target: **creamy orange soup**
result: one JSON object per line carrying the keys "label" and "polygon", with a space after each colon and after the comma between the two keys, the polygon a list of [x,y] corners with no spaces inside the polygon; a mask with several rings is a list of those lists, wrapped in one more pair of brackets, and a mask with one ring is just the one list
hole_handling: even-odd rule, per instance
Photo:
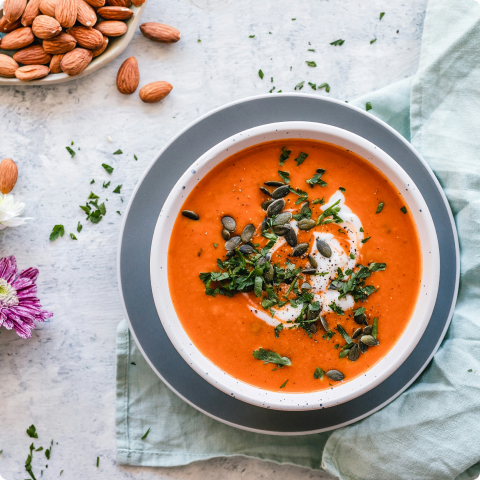
{"label": "creamy orange soup", "polygon": [[176,220],[171,236],[168,255],[169,288],[176,312],[186,333],[200,351],[223,371],[244,382],[271,391],[308,392],[326,389],[359,376],[385,356],[402,334],[415,308],[421,282],[421,250],[414,220],[401,194],[383,174],[360,156],[334,145],[311,140],[283,140],[260,144],[237,153],[223,161],[203,178],[187,198]]}

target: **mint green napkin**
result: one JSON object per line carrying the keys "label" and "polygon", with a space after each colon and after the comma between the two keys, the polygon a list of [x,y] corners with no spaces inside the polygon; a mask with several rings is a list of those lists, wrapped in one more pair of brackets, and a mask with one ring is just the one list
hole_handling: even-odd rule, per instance
{"label": "mint green napkin", "polygon": [[[480,160],[479,113],[480,109],[480,6],[475,0],[430,0],[427,11],[419,70],[413,79],[408,79],[352,102],[364,108],[368,100],[373,106],[371,113],[383,119],[413,143],[435,172],[445,190],[453,210],[460,238],[461,254],[461,287],[453,321],[443,344],[426,370],[408,390],[382,410],[358,423],[329,433],[294,437],[269,436],[241,431],[217,422],[193,409],[169,390],[151,370],[136,346],[124,321],[118,326],[117,347],[117,457],[120,464],[151,466],[174,466],[212,457],[242,455],[325,470],[345,480],[430,480],[467,479],[480,472],[480,315]],[[150,427],[148,437],[141,439]]]}

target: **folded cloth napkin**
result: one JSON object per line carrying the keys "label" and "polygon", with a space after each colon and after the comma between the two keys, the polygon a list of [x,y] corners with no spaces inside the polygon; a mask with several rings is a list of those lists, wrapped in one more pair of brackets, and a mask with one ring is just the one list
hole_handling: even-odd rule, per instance
{"label": "folded cloth napkin", "polygon": [[[174,466],[212,457],[242,455],[325,470],[343,480],[430,480],[467,479],[480,473],[480,297],[480,163],[478,159],[480,148],[479,120],[480,102],[480,5],[474,0],[430,0],[427,9],[419,70],[413,79],[408,79],[357,100],[354,104],[363,107],[368,100],[374,108],[370,111],[395,128],[417,148],[435,172],[449,199],[456,221],[461,247],[461,286],[452,324],[441,347],[423,374],[407,391],[385,408],[360,422],[328,433],[294,437],[277,437],[241,431],[215,421],[192,408],[170,391],[151,370],[136,346],[124,321],[119,325],[117,340],[117,443],[119,463],[148,466]],[[147,438],[141,439],[150,427]]]}

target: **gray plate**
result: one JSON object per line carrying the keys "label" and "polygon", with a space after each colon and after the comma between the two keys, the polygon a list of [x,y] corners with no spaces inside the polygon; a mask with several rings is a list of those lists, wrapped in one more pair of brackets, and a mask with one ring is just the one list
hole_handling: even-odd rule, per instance
{"label": "gray plate", "polygon": [[[160,378],[181,398],[202,412],[222,422],[247,430],[270,434],[287,435],[315,433],[332,429],[354,422],[378,410],[393,400],[417,378],[431,359],[447,330],[457,295],[459,275],[459,257],[457,236],[451,212],[444,194],[433,173],[420,156],[401,136],[386,124],[367,113],[342,102],[305,94],[280,94],[252,97],[220,108],[202,117],[170,141],[149,167],[135,189],[126,213],[120,239],[118,263],[118,274],[125,312],[132,333],[145,358]],[[429,208],[437,231],[440,251],[441,274],[437,301],[429,324],[419,344],[399,369],[380,385],[358,398],[338,406],[312,411],[285,412],[257,407],[228,396],[201,378],[182,358],[171,343],[163,328],[155,307],[150,284],[150,249],[155,226],[162,206],[171,189],[187,168],[210,148],[234,134],[262,124],[294,120],[324,123],[345,129],[363,137],[381,148],[399,163],[418,186]]]}

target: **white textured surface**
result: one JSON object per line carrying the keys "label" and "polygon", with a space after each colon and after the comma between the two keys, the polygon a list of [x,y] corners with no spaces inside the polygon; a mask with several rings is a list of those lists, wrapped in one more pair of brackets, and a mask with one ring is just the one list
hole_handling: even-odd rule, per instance
{"label": "white textured surface", "polygon": [[[62,478],[211,479],[329,479],[324,473],[241,458],[219,459],[171,469],[118,467],[115,462],[114,400],[115,396],[115,329],[123,314],[119,300],[115,266],[117,239],[121,219],[114,211],[124,211],[126,203],[140,175],[157,152],[170,137],[200,115],[227,102],[268,91],[272,86],[290,92],[299,81],[331,84],[331,97],[348,100],[415,73],[426,0],[319,0],[304,2],[273,0],[238,2],[234,0],[151,0],[142,20],[159,21],[178,27],[183,39],[175,45],[157,45],[137,34],[126,51],[106,68],[78,81],[51,87],[4,87],[0,89],[0,158],[11,157],[19,164],[19,180],[13,194],[27,203],[26,215],[36,218],[26,226],[0,232],[0,254],[16,254],[20,267],[39,266],[39,294],[45,307],[56,313],[49,323],[40,326],[27,342],[3,330],[0,339],[0,474],[7,480],[27,478],[24,466],[31,440],[24,431],[33,422],[41,435],[36,444],[46,446],[52,438],[58,442],[43,478],[57,478],[63,468]],[[175,88],[161,105],[143,105],[137,96],[123,97],[115,89],[116,72],[124,59],[134,54],[139,61],[143,83],[167,79]],[[107,217],[98,225],[86,224],[80,206],[92,190],[107,199]],[[67,235],[51,244],[48,237],[54,224],[65,224]],[[85,225],[76,242],[67,237],[79,220]],[[72,161],[65,148],[72,140],[81,149]],[[46,457],[37,452],[33,464],[37,477]],[[328,45],[339,37],[347,41],[340,48]],[[109,176],[100,165],[105,162],[116,168]],[[117,184],[123,184],[121,196],[111,193]],[[317,68],[306,67],[305,60],[316,60]],[[101,188],[104,180],[112,180],[110,189]],[[266,76],[261,81],[256,72],[261,68]],[[381,11],[387,12],[382,21],[377,20]],[[124,155],[111,155],[120,147]],[[100,455],[100,469],[94,466]]]}

